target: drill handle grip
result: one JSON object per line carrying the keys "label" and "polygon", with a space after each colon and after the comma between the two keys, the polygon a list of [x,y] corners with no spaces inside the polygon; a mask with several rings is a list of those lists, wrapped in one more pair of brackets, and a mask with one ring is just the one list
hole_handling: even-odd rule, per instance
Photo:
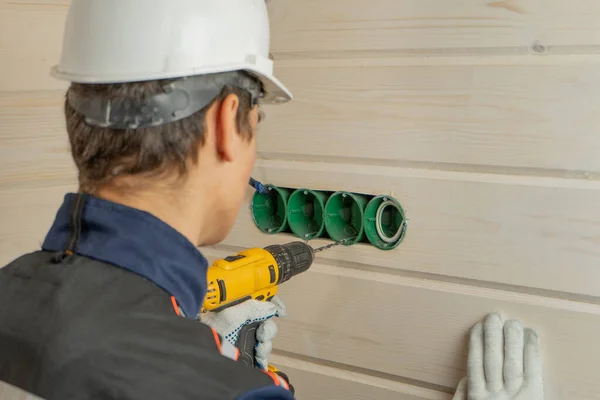
{"label": "drill handle grip", "polygon": [[238,335],[236,346],[240,350],[240,355],[237,362],[241,362],[250,367],[255,367],[256,361],[256,348],[257,340],[256,336],[258,327],[260,326],[260,322],[256,322],[249,324],[242,327]]}

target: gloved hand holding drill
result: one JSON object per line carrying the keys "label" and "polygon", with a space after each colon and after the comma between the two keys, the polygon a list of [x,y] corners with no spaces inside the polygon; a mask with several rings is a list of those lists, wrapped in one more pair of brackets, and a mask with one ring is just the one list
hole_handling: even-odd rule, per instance
{"label": "gloved hand holding drill", "polygon": [[206,312],[201,315],[201,321],[214,329],[226,340],[240,350],[240,357],[238,361],[267,371],[272,371],[284,379],[288,385],[291,393],[295,395],[295,389],[287,375],[268,363],[272,348],[272,341],[277,333],[277,326],[273,319],[275,317],[285,317],[287,313],[284,303],[278,296],[273,296],[270,301],[247,300],[241,303],[217,312]]}
{"label": "gloved hand holding drill", "polygon": [[[215,329],[223,338],[242,351],[246,347],[243,343],[248,335],[255,335],[256,343],[254,358],[249,361],[254,363],[256,367],[266,370],[268,369],[268,359],[272,350],[272,341],[277,333],[277,326],[272,317],[285,317],[287,313],[284,304],[278,296],[274,296],[270,301],[248,300],[240,304],[230,307],[218,312],[207,312],[201,315],[201,321]],[[243,359],[244,353],[241,361],[248,363],[249,359]]]}
{"label": "gloved hand holding drill", "polygon": [[277,332],[277,327],[272,317],[286,317],[286,309],[281,299],[277,296],[278,286],[296,275],[308,270],[313,263],[315,253],[329,247],[315,249],[303,242],[293,242],[282,245],[273,245],[262,248],[247,249],[237,254],[214,262],[208,270],[207,275],[208,286],[207,293],[200,315],[200,321],[210,326],[229,343],[240,351],[239,361],[251,367],[256,367],[277,374],[286,381],[293,394],[294,389],[286,375],[267,363],[272,350],[272,342]]}

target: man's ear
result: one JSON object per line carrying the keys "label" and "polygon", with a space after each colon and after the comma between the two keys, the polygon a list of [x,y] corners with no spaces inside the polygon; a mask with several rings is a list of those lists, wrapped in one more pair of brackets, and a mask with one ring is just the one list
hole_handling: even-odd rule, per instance
{"label": "man's ear", "polygon": [[215,137],[218,155],[222,161],[229,162],[233,160],[235,156],[237,140],[236,139],[240,136],[237,127],[237,115],[240,103],[237,95],[233,94],[229,94],[220,104],[217,112],[216,137]]}

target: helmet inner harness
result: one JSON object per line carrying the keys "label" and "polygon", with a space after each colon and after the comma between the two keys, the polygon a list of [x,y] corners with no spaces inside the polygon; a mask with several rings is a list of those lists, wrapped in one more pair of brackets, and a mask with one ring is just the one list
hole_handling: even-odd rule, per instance
{"label": "helmet inner harness", "polygon": [[73,109],[85,116],[86,123],[93,126],[116,129],[137,129],[162,125],[186,118],[203,109],[215,99],[226,86],[237,87],[246,91],[251,95],[251,107],[254,107],[265,94],[260,81],[241,71],[228,72],[185,77],[164,85],[164,92],[150,96],[142,100],[136,99],[121,98],[109,100],[77,94],[70,91],[67,97],[67,101]]}

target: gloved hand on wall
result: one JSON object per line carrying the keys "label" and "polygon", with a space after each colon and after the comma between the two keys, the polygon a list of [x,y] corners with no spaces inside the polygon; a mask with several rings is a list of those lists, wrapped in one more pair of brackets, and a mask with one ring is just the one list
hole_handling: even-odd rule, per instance
{"label": "gloved hand on wall", "polygon": [[277,333],[277,326],[273,319],[275,317],[285,317],[287,314],[285,306],[283,302],[278,296],[274,296],[270,301],[265,301],[249,300],[237,305],[229,307],[219,312],[208,312],[201,315],[201,321],[212,327],[226,340],[243,351],[243,345],[238,342],[239,336],[252,335],[256,336],[255,362],[256,366],[264,370],[268,370],[268,362],[272,349],[272,341]]}
{"label": "gloved hand on wall", "polygon": [[541,351],[539,338],[537,333],[531,329],[525,328],[519,321],[511,320],[504,323],[499,314],[489,314],[484,323],[477,323],[471,330],[469,346],[467,375],[460,383],[452,400],[543,400],[543,377]]}

